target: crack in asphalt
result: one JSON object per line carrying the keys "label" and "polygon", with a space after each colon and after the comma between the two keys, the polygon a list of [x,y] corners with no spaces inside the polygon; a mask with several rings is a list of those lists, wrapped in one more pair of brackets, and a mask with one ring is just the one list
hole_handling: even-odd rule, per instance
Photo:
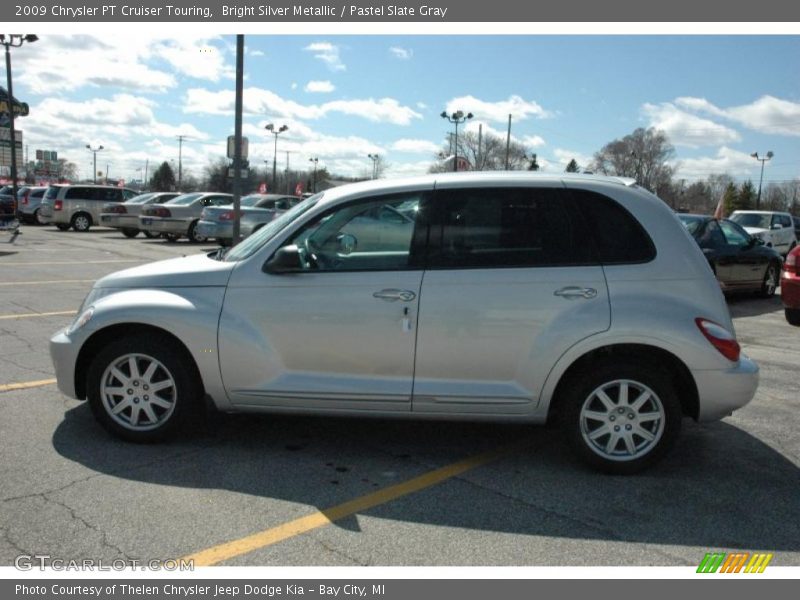
{"label": "crack in asphalt", "polygon": [[120,556],[126,560],[130,560],[130,557],[119,547],[111,543],[108,539],[108,534],[98,526],[92,524],[81,516],[77,514],[76,510],[65,503],[53,498],[49,498],[47,494],[42,494],[41,497],[46,501],[66,509],[72,519],[77,521],[83,525],[88,529],[101,535],[100,541],[102,546],[116,551]]}
{"label": "crack in asphalt", "polygon": [[357,566],[367,567],[372,565],[368,561],[367,563],[358,560],[341,550],[322,540],[317,538],[317,536],[312,534],[316,543],[331,553],[343,558]]}

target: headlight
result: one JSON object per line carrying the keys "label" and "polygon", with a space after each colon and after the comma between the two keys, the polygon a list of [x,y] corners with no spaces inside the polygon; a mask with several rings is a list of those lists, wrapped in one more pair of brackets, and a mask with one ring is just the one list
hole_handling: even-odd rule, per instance
{"label": "headlight", "polygon": [[73,322],[70,326],[68,330],[68,334],[71,334],[75,332],[79,329],[83,327],[90,321],[93,316],[95,308],[92,306],[86,310],[80,313],[80,314]]}

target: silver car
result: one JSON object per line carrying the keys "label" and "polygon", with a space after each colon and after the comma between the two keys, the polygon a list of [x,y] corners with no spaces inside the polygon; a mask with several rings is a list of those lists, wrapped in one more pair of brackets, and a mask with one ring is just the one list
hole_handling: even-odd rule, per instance
{"label": "silver car", "polygon": [[83,184],[67,185],[54,184],[50,186],[45,193],[41,205],[39,215],[40,221],[53,224],[60,230],[65,231],[71,228],[78,232],[87,232],[92,226],[100,224],[100,214],[104,206],[109,203],[121,203],[138,195],[135,191],[121,187]]}
{"label": "silver car", "polygon": [[202,212],[205,207],[226,205],[232,203],[234,197],[230,194],[200,192],[184,194],[162,204],[153,204],[144,208],[139,217],[139,229],[147,234],[160,235],[173,242],[184,236],[188,237],[191,242],[203,242],[207,239],[196,230]]}
{"label": "silver car", "polygon": [[[301,199],[296,196],[292,196],[273,194],[251,194],[241,198],[240,234],[242,238],[247,237],[286,210],[298,203]],[[197,228],[197,234],[209,239],[215,239],[222,245],[230,245],[233,237],[233,227],[234,215],[233,208],[229,206],[221,207],[211,206],[203,209]]]}
{"label": "silver car", "polygon": [[[139,232],[139,217],[144,205],[166,202],[180,195],[176,192],[152,192],[138,195],[123,203],[109,203],[103,207],[103,211],[100,215],[100,222],[102,226],[118,229],[127,237],[132,238],[137,236]],[[145,232],[146,237],[155,237],[153,233]]]}
{"label": "silver car", "polygon": [[32,224],[40,224],[40,209],[43,197],[48,188],[47,186],[25,186],[18,191],[17,200],[17,213],[21,221]]}
{"label": "silver car", "polygon": [[[159,262],[122,271],[98,280],[72,324],[52,337],[51,347],[59,388],[68,396],[88,400],[94,415],[108,431],[132,441],[148,441],[169,436],[210,397],[221,411],[467,419],[536,423],[557,421],[577,455],[600,470],[632,474],[662,457],[678,436],[683,416],[706,422],[722,418],[751,401],[758,383],[758,367],[739,348],[725,300],[702,252],[666,204],[630,180],[568,174],[462,173],[432,175],[408,180],[364,182],[329,190],[303,201],[231,249]],[[388,208],[412,219],[413,227],[383,228],[377,214]]]}

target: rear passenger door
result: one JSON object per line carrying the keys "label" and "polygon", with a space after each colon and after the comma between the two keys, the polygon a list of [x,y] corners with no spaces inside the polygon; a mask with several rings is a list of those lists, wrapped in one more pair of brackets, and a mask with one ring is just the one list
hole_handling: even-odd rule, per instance
{"label": "rear passenger door", "polygon": [[412,410],[420,413],[522,415],[535,409],[544,380],[557,358],[573,344],[610,326],[608,294],[602,267],[596,259],[587,225],[565,189],[553,187],[516,187],[454,188],[437,190],[429,243],[428,266],[422,283]]}

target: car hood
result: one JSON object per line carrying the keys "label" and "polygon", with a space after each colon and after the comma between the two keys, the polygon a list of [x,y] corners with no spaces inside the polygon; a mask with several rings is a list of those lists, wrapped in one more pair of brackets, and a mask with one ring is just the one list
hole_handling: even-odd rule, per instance
{"label": "car hood", "polygon": [[226,285],[231,272],[236,263],[218,261],[210,257],[211,255],[201,254],[155,262],[119,271],[106,276],[96,282],[95,288],[156,288],[189,287],[218,287]]}
{"label": "car hood", "polygon": [[753,235],[765,233],[769,231],[771,231],[767,229],[758,227],[743,227],[749,234]]}

